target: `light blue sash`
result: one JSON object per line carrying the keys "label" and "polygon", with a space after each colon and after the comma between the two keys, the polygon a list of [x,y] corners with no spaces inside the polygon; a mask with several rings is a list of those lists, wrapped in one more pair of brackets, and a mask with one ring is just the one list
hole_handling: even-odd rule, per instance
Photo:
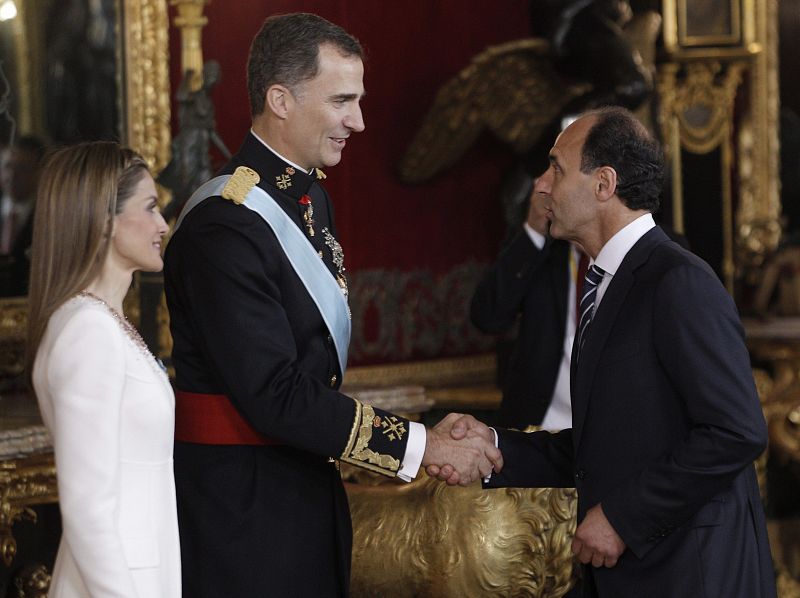
{"label": "light blue sash", "polygon": [[[271,196],[258,186],[254,186],[248,194],[243,205],[260,215],[273,231],[290,263],[316,305],[333,339],[343,378],[346,367],[351,328],[348,305],[340,287],[305,235]],[[207,198],[220,195],[231,175],[216,177],[203,185],[189,198],[176,222],[173,233],[177,231],[185,216],[195,207]]]}

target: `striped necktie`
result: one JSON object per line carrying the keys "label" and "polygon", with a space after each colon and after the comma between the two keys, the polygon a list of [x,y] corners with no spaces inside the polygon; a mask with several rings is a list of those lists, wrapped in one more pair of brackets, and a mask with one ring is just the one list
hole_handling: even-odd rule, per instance
{"label": "striped necktie", "polygon": [[580,320],[578,330],[578,356],[585,340],[585,335],[594,314],[598,286],[605,274],[604,270],[593,263],[587,271],[583,287],[583,295],[580,301]]}

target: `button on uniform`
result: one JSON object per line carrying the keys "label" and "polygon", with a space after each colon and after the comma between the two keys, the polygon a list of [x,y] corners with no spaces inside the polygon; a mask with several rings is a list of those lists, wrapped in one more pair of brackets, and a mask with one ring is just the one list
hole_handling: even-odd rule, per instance
{"label": "button on uniform", "polygon": [[586,475],[586,474],[585,470],[579,468],[575,474],[575,477],[580,480],[581,480],[585,479]]}
{"label": "button on uniform", "polygon": [[332,375],[330,379],[330,387],[335,387],[335,385],[338,379],[336,375]]}

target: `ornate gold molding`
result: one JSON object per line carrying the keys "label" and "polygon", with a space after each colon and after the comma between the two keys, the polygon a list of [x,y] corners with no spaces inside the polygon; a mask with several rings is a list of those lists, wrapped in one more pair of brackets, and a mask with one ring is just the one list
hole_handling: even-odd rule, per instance
{"label": "ornate gold molding", "polygon": [[123,113],[126,117],[125,143],[141,153],[154,172],[159,172],[168,163],[170,147],[170,108],[167,4],[164,0],[123,0],[124,13],[122,19],[125,52],[124,97],[127,104]]}
{"label": "ornate gold molding", "polygon": [[11,377],[20,375],[24,368],[24,345],[27,322],[27,299],[20,297],[0,301],[0,377]]}
{"label": "ornate gold molding", "polygon": [[742,62],[724,63],[717,61],[665,64],[659,74],[659,87],[664,113],[668,117],[662,125],[662,131],[665,139],[670,139],[668,127],[678,125],[681,146],[695,153],[708,153],[728,140],[733,111],[733,102],[747,64]]}
{"label": "ornate gold molding", "polygon": [[734,118],[734,101],[748,63],[744,61],[721,62],[716,60],[707,60],[682,63],[666,63],[659,72],[658,87],[662,102],[662,136],[665,141],[665,149],[670,158],[670,166],[674,183],[672,187],[673,223],[678,232],[684,232],[681,160],[679,151],[684,148],[693,153],[704,154],[720,147],[721,155],[720,177],[722,192],[723,257],[722,262],[723,277],[728,289],[732,291],[734,278],[733,201],[731,182],[733,163],[732,131]]}
{"label": "ornate gold molding", "polygon": [[525,596],[552,598],[564,596],[574,584],[577,574],[571,543],[574,532],[577,497],[575,489],[499,489],[487,492],[478,484],[465,487],[451,488],[423,474],[410,484],[346,484],[353,522],[353,566],[351,588],[353,595],[392,597],[414,595],[435,595],[443,598],[466,596]]}
{"label": "ornate gold molding", "polygon": [[344,385],[349,388],[418,385],[428,387],[461,386],[493,382],[496,375],[496,356],[492,354],[481,355],[458,358],[421,361],[384,365],[354,367],[347,370],[344,380]]}
{"label": "ornate gold molding", "polygon": [[755,18],[757,37],[763,44],[763,51],[756,56],[750,70],[749,99],[749,109],[739,125],[737,139],[739,148],[738,167],[739,202],[736,213],[736,253],[740,272],[760,267],[766,258],[778,245],[781,235],[780,217],[781,213],[780,184],[779,133],[778,32],[778,0],[762,0],[756,5]]}
{"label": "ornate gold molding", "polygon": [[[723,271],[728,288],[732,291],[734,274],[740,277],[754,272],[777,246],[780,239],[779,123],[778,46],[778,0],[732,0],[731,13],[741,14],[741,26],[730,40],[717,40],[705,35],[701,45],[694,44],[685,31],[690,0],[663,0],[664,28],[663,35],[665,51],[671,62],[661,68],[660,93],[673,108],[665,107],[661,122],[666,146],[672,148],[681,145],[691,151],[702,153],[719,146],[722,152],[723,168],[722,179],[725,207],[724,225]],[[708,121],[722,122],[721,118],[727,110],[728,126],[721,126],[715,131],[710,127],[686,127],[687,121],[677,122],[674,106],[676,88],[682,84],[674,75],[680,69],[689,69],[691,64],[701,65],[691,67],[701,70],[710,66],[740,64],[745,93],[738,94],[735,115],[732,106],[722,109],[727,100],[722,96],[707,102],[722,110]],[[680,184],[673,184],[673,217],[677,229],[682,230],[682,200]],[[721,86],[717,76],[712,83],[707,75],[688,76],[710,90]],[[680,160],[671,160],[672,180],[681,181]],[[732,177],[736,180],[738,193],[734,198],[730,190]]]}
{"label": "ornate gold molding", "polygon": [[16,542],[12,533],[13,524],[17,521],[26,519],[36,522],[36,515],[31,506],[39,504],[54,503],[58,501],[56,482],[55,464],[52,453],[18,459],[0,461],[0,552],[6,566],[10,566],[16,553]]}
{"label": "ornate gold molding", "polygon": [[34,564],[24,566],[14,578],[14,586],[17,589],[16,598],[47,598],[48,593],[52,577],[44,565]]}

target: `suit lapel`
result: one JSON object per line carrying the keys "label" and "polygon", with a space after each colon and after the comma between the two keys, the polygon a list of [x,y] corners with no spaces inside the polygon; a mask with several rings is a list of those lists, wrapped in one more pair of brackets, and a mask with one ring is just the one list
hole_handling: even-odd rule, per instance
{"label": "suit lapel", "polygon": [[659,244],[669,240],[659,227],[655,227],[642,236],[627,253],[608,286],[589,327],[579,361],[575,359],[577,348],[574,343],[571,361],[571,394],[573,417],[573,435],[576,448],[579,443],[586,415],[593,382],[599,362],[611,332],[619,316],[619,312],[630,290],[635,283],[635,271],[648,260],[654,248]]}

